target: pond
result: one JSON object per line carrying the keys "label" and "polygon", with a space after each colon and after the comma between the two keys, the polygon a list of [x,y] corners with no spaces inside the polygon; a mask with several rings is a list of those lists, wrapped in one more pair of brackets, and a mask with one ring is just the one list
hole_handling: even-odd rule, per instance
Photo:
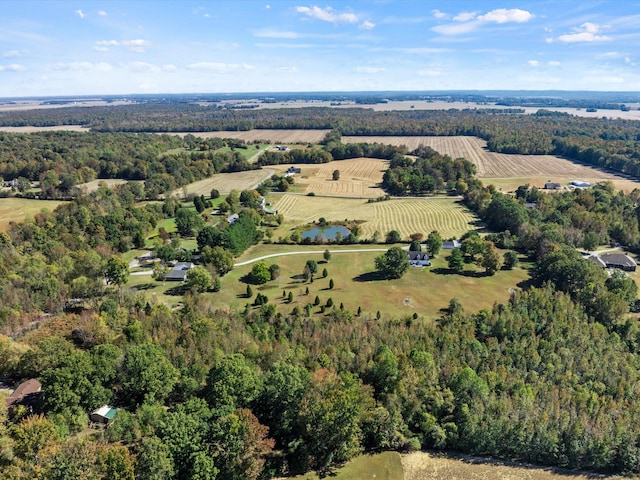
{"label": "pond", "polygon": [[338,233],[344,238],[350,234],[350,230],[343,226],[332,226],[330,227],[316,227],[312,229],[304,231],[301,235],[302,239],[309,238],[312,240],[316,240],[316,238],[320,238],[324,241],[330,241],[335,240]]}

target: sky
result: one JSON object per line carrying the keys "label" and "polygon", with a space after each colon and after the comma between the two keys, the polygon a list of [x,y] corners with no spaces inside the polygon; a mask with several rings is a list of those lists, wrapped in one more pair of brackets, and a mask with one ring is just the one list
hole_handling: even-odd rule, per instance
{"label": "sky", "polygon": [[559,90],[640,91],[640,0],[530,0],[526,1],[442,0],[325,0],[321,3],[283,0],[211,0],[207,1],[131,0],[96,0],[60,1],[0,0],[0,97],[99,95],[119,95],[149,93],[204,93],[465,90]]}

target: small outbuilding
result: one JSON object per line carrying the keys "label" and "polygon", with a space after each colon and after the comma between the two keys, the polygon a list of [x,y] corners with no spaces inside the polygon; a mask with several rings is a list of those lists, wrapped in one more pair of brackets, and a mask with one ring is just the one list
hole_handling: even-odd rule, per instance
{"label": "small outbuilding", "polygon": [[179,281],[181,282],[185,280],[188,272],[193,266],[193,262],[177,262],[171,271],[165,275],[165,280],[172,281]]}
{"label": "small outbuilding", "polygon": [[587,188],[591,186],[592,185],[588,182],[583,181],[579,180],[574,180],[570,182],[570,186],[571,185],[577,188]]}
{"label": "small outbuilding", "polygon": [[544,188],[548,190],[557,190],[561,189],[561,185],[559,183],[553,182],[547,182],[546,184],[545,182]]}
{"label": "small outbuilding", "polygon": [[447,250],[451,250],[457,248],[461,248],[461,242],[457,240],[447,240],[442,243],[442,249]]}
{"label": "small outbuilding", "polygon": [[108,424],[112,422],[118,410],[108,405],[104,405],[98,409],[97,409],[90,413],[90,421],[103,424]]}
{"label": "small outbuilding", "polygon": [[21,383],[5,400],[7,408],[10,409],[14,408],[20,405],[31,407],[38,402],[42,395],[41,390],[41,383],[36,379],[31,378]]}

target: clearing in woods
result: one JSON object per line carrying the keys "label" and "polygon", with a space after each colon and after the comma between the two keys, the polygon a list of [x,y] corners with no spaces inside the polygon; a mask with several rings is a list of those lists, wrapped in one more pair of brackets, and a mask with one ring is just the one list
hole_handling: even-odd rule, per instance
{"label": "clearing in woods", "polygon": [[420,232],[426,235],[433,230],[439,231],[443,238],[459,237],[468,230],[475,229],[476,217],[458,199],[443,197],[395,199],[386,201],[369,203],[362,199],[310,196],[290,194],[272,194],[269,199],[278,213],[282,213],[287,222],[297,225],[310,223],[324,217],[327,221],[362,220],[360,238],[371,238],[377,230],[383,237],[391,230],[397,230],[405,240],[409,235]]}
{"label": "clearing in woods", "polygon": [[308,143],[319,143],[330,130],[307,130],[291,129],[273,130],[265,129],[263,130],[235,131],[196,132],[182,132],[178,135],[184,136],[190,134],[197,137],[206,138],[231,138],[243,140],[248,143],[256,141],[266,141],[285,144]]}
{"label": "clearing in woods", "polygon": [[[295,165],[301,168],[302,172],[294,177],[296,186],[305,193],[312,192],[319,195],[333,195],[353,197],[377,197],[384,196],[385,192],[380,186],[384,172],[388,168],[389,162],[385,160],[366,158],[353,159],[336,161],[323,164],[303,165]],[[290,165],[277,165],[268,167],[274,169],[279,174],[283,174]],[[333,181],[332,176],[334,170],[339,170],[340,174],[339,180]]]}
{"label": "clearing in woods", "polygon": [[53,211],[63,201],[51,200],[40,200],[11,197],[0,198],[0,231],[7,231],[10,222],[23,222],[26,217],[30,217],[44,210]]}
{"label": "clearing in woods", "polygon": [[217,189],[221,194],[225,195],[234,190],[240,191],[255,188],[265,180],[273,175],[274,170],[270,169],[261,169],[240,172],[215,174],[211,177],[192,183],[174,190],[170,196],[183,197],[185,192],[188,195],[203,195],[208,198],[212,189]]}

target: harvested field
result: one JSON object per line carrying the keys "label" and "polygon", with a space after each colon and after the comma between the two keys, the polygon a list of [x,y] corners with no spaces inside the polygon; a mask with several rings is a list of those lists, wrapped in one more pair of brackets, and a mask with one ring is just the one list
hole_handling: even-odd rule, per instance
{"label": "harvested field", "polygon": [[127,180],[121,179],[98,179],[85,183],[76,185],[84,193],[90,193],[95,191],[103,184],[110,188],[122,184],[127,183]]}
{"label": "harvested field", "polygon": [[403,465],[405,480],[556,480],[561,480],[565,479],[580,480],[607,479],[611,480],[624,478],[617,476],[613,476],[558,470],[550,468],[504,463],[483,457],[465,458],[455,458],[424,452],[415,452],[401,456]]}
{"label": "harvested field", "polygon": [[40,127],[30,126],[12,127],[8,126],[0,127],[0,131],[11,133],[32,133],[36,132],[59,131],[89,132],[92,129],[78,125],[62,125],[60,126],[48,126]]}
{"label": "harvested field", "polygon": [[263,140],[275,143],[289,144],[304,143],[317,143],[321,141],[330,130],[307,130],[293,129],[289,130],[267,129],[262,130],[238,131],[197,132],[181,132],[179,135],[183,136],[189,134],[203,138],[234,138],[242,140],[246,142],[251,142],[259,140]]}
{"label": "harvested field", "polygon": [[275,171],[271,169],[260,169],[240,172],[216,174],[209,178],[192,183],[175,190],[170,194],[173,196],[182,197],[185,191],[188,194],[202,195],[209,196],[212,189],[214,188],[224,195],[228,194],[232,190],[237,190],[239,191],[256,188],[262,182],[271,176]]}
{"label": "harvested field", "polygon": [[49,200],[39,200],[11,197],[6,198],[0,198],[0,231],[6,231],[10,222],[23,222],[26,217],[31,217],[45,209],[51,211],[55,209],[63,201]]}
{"label": "harvested field", "polygon": [[[528,178],[530,184],[541,187],[549,180],[567,185],[571,180],[579,179],[593,183],[600,181],[612,181],[617,188],[628,191],[640,187],[640,183],[616,173],[595,168],[551,155],[526,155],[494,153],[487,150],[485,141],[476,137],[466,136],[345,136],[342,141],[346,143],[376,142],[394,145],[405,145],[410,151],[422,145],[429,146],[440,153],[448,155],[452,158],[464,158],[475,164],[477,169],[477,177],[488,183],[493,183],[494,179]],[[512,182],[506,182],[505,186],[512,187]],[[518,183],[514,188],[523,183]]]}
{"label": "harvested field", "polygon": [[360,199],[356,199],[285,194],[280,196],[273,195],[270,199],[278,213],[282,213],[287,221],[291,221],[295,224],[306,224],[323,217],[328,221],[363,220],[361,238],[371,238],[377,230],[383,237],[390,230],[397,230],[405,240],[413,233],[420,232],[426,234],[437,229],[444,238],[458,237],[467,231],[474,228],[475,216],[458,200],[447,197],[398,199],[381,202],[368,203]]}
{"label": "harvested field", "polygon": [[[388,167],[389,162],[384,160],[365,158],[354,159],[337,161],[318,165],[296,165],[302,169],[302,173],[295,176],[295,183],[302,192],[311,192],[321,195],[332,195],[356,197],[379,197],[386,194],[380,186],[384,172]],[[280,165],[271,167],[278,173],[283,174],[290,165]],[[331,178],[335,169],[340,170],[340,178],[336,182]]]}

